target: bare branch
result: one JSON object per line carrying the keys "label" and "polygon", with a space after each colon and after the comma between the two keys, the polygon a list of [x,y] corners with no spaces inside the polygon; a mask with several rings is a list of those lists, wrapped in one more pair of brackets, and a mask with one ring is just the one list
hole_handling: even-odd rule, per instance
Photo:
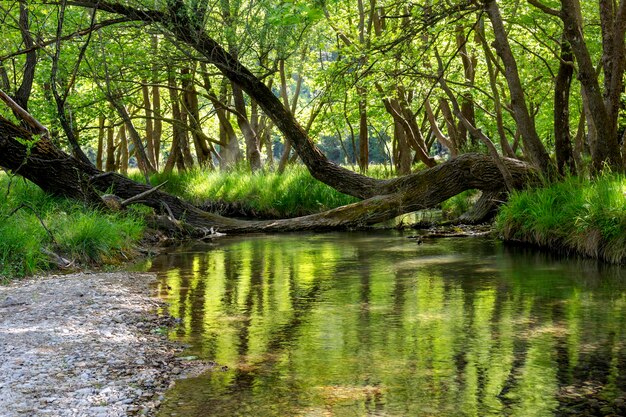
{"label": "bare branch", "polygon": [[131,204],[139,202],[145,198],[146,197],[152,194],[157,191],[165,185],[169,181],[166,181],[152,188],[134,196],[127,199],[121,202],[121,207],[125,207]]}

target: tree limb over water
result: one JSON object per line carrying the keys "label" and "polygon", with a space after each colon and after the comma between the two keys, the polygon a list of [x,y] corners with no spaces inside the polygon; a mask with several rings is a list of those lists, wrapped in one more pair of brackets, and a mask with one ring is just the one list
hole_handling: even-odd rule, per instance
{"label": "tree limb over water", "polygon": [[[377,180],[379,185],[374,190],[388,190],[356,203],[319,213],[296,218],[265,221],[248,221],[228,218],[203,211],[191,204],[170,194],[157,190],[145,195],[141,203],[160,211],[166,206],[171,215],[193,231],[200,232],[212,228],[226,233],[277,232],[313,230],[340,230],[360,228],[376,224],[406,213],[434,207],[451,197],[469,189],[477,189],[491,193],[505,190],[506,187],[499,169],[490,157],[479,154],[469,153],[420,172],[391,180]],[[93,166],[79,160],[55,147],[47,138],[35,139],[30,133],[6,119],[0,117],[0,166],[31,181],[47,192],[83,201],[99,206],[103,204],[98,192],[111,192],[124,200],[151,190],[150,186],[138,183],[116,173],[104,173]],[[511,173],[515,187],[522,187],[535,172],[528,164],[515,159],[502,159]]]}

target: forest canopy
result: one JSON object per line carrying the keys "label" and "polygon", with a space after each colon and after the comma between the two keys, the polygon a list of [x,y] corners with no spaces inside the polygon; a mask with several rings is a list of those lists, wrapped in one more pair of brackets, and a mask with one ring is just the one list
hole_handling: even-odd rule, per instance
{"label": "forest canopy", "polygon": [[[624,93],[626,0],[582,2],[577,0],[441,1],[253,1],[219,0],[43,1],[7,0],[0,2],[0,86],[6,106],[0,106],[0,167],[27,177],[50,192],[97,200],[92,187],[102,192],[116,185],[114,192],[125,199],[150,188],[123,178],[135,166],[146,176],[157,171],[188,170],[195,166],[221,170],[245,163],[251,170],[270,169],[283,170],[287,164],[302,161],[316,178],[345,193],[365,200],[348,210],[307,221],[307,227],[368,224],[407,211],[430,207],[470,187],[482,190],[486,199],[525,184],[531,172],[555,179],[564,174],[595,174],[606,167],[623,172],[626,99]],[[370,163],[385,164],[399,177],[381,181],[367,176]],[[216,224],[227,229],[233,224],[200,214],[196,226]],[[187,206],[168,200],[166,204],[177,218],[193,209]],[[155,192],[147,203],[161,209],[165,193]],[[59,173],[57,184],[43,173],[53,168]],[[66,166],[57,162],[66,151],[74,156]],[[76,181],[77,169],[88,178]]]}

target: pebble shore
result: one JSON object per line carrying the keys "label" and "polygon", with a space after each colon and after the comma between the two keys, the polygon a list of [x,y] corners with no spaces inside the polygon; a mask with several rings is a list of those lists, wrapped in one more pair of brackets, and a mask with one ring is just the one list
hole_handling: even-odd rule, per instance
{"label": "pebble shore", "polygon": [[83,273],[27,279],[0,287],[0,417],[29,416],[111,416],[154,415],[163,397],[163,393],[179,378],[207,370],[211,365],[179,357],[182,347],[168,340],[165,335],[174,320],[156,314],[164,303],[150,296],[150,285],[155,279],[153,274],[118,272],[114,273]]}

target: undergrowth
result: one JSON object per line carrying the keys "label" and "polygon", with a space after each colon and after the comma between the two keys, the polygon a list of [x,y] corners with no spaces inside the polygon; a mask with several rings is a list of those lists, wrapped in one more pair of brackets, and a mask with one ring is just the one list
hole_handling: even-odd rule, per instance
{"label": "undergrowth", "polygon": [[622,175],[608,174],[591,181],[572,177],[544,188],[521,191],[512,193],[507,204],[500,210],[496,220],[496,228],[506,240],[518,240],[566,252],[573,252],[615,263],[623,263],[626,259],[626,178]]}
{"label": "undergrowth", "polygon": [[[343,194],[313,178],[303,165],[290,166],[283,174],[272,171],[261,171],[254,173],[245,168],[240,168],[230,171],[210,171],[198,168],[183,172],[159,173],[151,176],[151,183],[155,185],[168,181],[163,190],[181,197],[195,204],[219,207],[219,203],[236,204],[245,212],[254,213],[259,216],[279,218],[301,216],[334,208],[359,201],[353,197]],[[385,175],[385,170],[374,168],[371,170],[380,176]],[[141,175],[134,173],[130,176],[137,181],[141,181]]]}
{"label": "undergrowth", "polygon": [[123,214],[102,212],[73,201],[46,194],[35,185],[15,176],[11,182],[7,175],[0,171],[0,280],[39,273],[54,268],[54,264],[49,260],[51,252],[63,257],[76,264],[89,265],[97,265],[105,263],[117,263],[126,259],[143,235],[144,225],[142,216],[131,211]]}
{"label": "undergrowth", "polygon": [[478,199],[480,192],[474,189],[467,190],[450,198],[442,203],[441,206],[442,214],[443,218],[449,220],[456,219],[469,210]]}

